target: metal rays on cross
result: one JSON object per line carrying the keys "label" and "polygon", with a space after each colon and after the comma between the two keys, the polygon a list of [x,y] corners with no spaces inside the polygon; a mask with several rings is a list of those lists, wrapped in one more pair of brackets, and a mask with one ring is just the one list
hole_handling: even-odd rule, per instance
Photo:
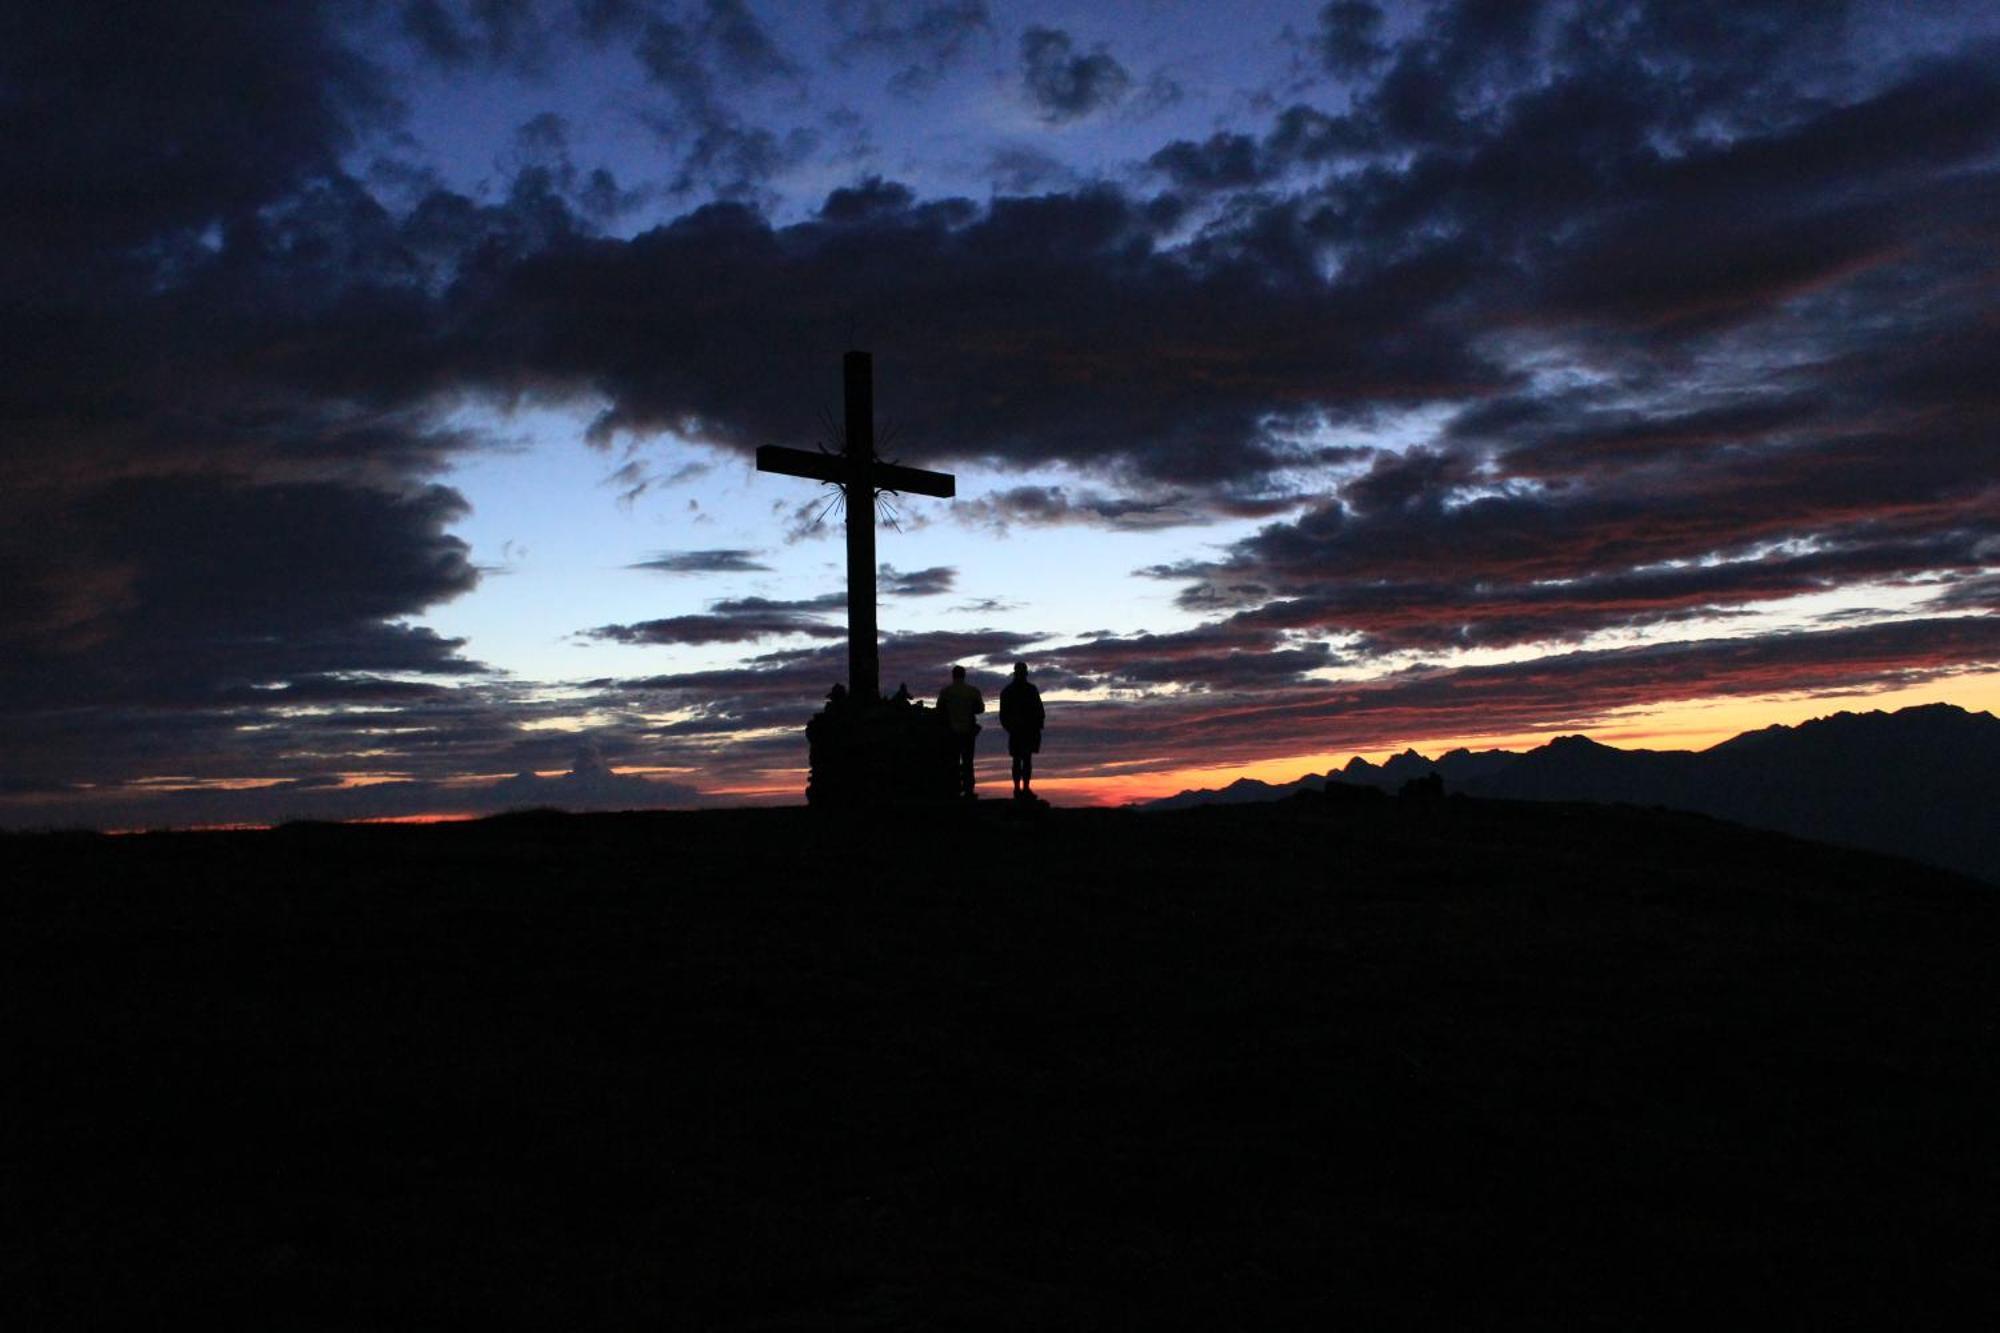
{"label": "metal rays on cross", "polygon": [[954,475],[907,467],[881,460],[874,450],[872,356],[865,351],[848,351],[843,358],[844,416],[841,451],[837,453],[767,445],[756,450],[757,470],[808,478],[839,486],[845,502],[849,668],[849,695],[856,703],[880,697],[876,608],[875,501],[882,491],[894,491],[949,499],[955,496]]}

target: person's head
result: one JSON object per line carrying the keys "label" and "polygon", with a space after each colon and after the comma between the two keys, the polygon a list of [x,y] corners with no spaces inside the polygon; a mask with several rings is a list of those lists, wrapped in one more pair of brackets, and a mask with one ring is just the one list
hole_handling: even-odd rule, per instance
{"label": "person's head", "polygon": [[956,682],[962,682],[966,676],[965,668],[961,665],[954,665],[951,670],[952,679]]}
{"label": "person's head", "polygon": [[1023,661],[1017,661],[1014,666],[1013,671],[1014,675],[1018,678],[1024,678],[1027,674],[1028,669],[1027,664]]}

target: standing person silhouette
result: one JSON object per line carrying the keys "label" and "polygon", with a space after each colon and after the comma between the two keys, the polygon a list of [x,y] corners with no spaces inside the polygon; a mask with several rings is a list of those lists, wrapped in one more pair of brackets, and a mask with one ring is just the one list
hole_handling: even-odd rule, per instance
{"label": "standing person silhouette", "polygon": [[1008,735],[1008,748],[1012,765],[1013,793],[1016,799],[1034,799],[1031,786],[1034,754],[1039,750],[1045,719],[1045,711],[1038,688],[1028,679],[1026,662],[1016,662],[1013,677],[1000,693],[999,713],[1001,725]]}
{"label": "standing person silhouette", "polygon": [[966,682],[964,666],[955,665],[952,669],[952,681],[941,690],[937,698],[937,707],[944,715],[949,728],[958,762],[961,797],[969,800],[974,798],[974,748],[980,727],[974,717],[985,711],[984,697],[977,688]]}

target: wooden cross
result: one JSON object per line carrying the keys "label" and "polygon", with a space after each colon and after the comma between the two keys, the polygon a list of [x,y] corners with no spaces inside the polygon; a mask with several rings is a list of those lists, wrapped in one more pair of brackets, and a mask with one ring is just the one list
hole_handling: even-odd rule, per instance
{"label": "wooden cross", "polygon": [[763,445],[755,452],[758,471],[804,477],[839,485],[844,490],[848,586],[849,698],[857,704],[880,697],[876,615],[875,497],[881,491],[904,492],[951,499],[955,494],[955,478],[950,474],[921,470],[884,462],[875,456],[872,401],[872,356],[866,351],[848,351],[843,357],[845,425],[843,451],[837,454]]}

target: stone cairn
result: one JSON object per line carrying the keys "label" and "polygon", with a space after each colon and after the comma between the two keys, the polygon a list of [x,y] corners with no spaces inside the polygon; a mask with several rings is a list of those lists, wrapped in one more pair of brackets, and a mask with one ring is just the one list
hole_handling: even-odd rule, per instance
{"label": "stone cairn", "polygon": [[828,694],[826,706],[807,723],[810,771],[806,800],[813,807],[832,808],[954,801],[959,787],[949,729],[942,712],[912,699],[905,685],[888,699],[871,699],[856,706],[846,687],[836,684]]}

